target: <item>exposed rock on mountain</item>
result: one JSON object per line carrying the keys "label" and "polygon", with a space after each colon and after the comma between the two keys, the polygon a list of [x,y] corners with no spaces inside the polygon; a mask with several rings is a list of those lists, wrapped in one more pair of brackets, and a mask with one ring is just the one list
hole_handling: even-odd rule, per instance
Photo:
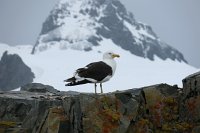
{"label": "exposed rock on mountain", "polygon": [[48,49],[58,44],[61,49],[72,49],[90,51],[95,47],[99,47],[103,46],[102,41],[108,39],[114,44],[130,52],[135,55],[153,60],[154,60],[154,56],[157,56],[164,60],[168,58],[174,60],[182,61],[186,62],[182,54],[177,50],[167,44],[159,38],[149,25],[144,24],[136,21],[132,13],[128,12],[122,3],[118,0],[61,0],[54,8],[44,23],[39,37],[32,51],[34,53]]}
{"label": "exposed rock on mountain", "polygon": [[9,54],[6,52],[5,51],[0,61],[0,90],[5,91],[6,91],[10,90],[15,89],[28,83],[34,82],[33,81],[34,75],[29,67],[25,64],[24,63],[20,57],[16,54]]}
{"label": "exposed rock on mountain", "polygon": [[[99,95],[83,93],[81,94],[69,92],[61,93],[53,89],[53,87],[40,84],[30,84],[24,88],[29,87],[25,90],[32,90],[36,88],[34,92],[25,91],[13,92],[0,92],[0,102],[1,106],[0,111],[0,129],[1,133],[13,132],[28,133],[33,132],[42,133],[46,132],[57,133],[95,133],[132,133],[155,132],[163,133],[170,132],[184,133],[189,132],[196,133],[200,133],[200,123],[199,121],[200,117],[199,113],[200,101],[200,96],[198,92],[194,95],[190,95],[192,92],[190,86],[184,85],[183,89],[176,86],[170,86],[166,84],[160,84],[136,89],[132,89],[124,91],[119,91],[111,93]],[[196,87],[200,85],[200,78],[199,73],[198,73],[183,80],[184,84],[195,80]],[[43,92],[44,86],[49,91]],[[189,91],[189,94],[184,92]]]}

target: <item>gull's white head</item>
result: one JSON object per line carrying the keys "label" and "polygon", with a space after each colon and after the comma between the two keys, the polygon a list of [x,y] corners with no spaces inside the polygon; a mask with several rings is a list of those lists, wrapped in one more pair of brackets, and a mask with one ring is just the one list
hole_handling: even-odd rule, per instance
{"label": "gull's white head", "polygon": [[115,59],[113,58],[117,57],[119,58],[120,56],[119,55],[112,52],[113,51],[107,51],[109,52],[105,52],[103,55],[103,59]]}

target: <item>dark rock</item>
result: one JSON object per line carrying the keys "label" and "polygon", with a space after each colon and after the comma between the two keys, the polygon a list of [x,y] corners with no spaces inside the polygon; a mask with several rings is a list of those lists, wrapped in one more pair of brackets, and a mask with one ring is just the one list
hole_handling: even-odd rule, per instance
{"label": "dark rock", "polygon": [[70,131],[70,124],[69,120],[66,115],[63,108],[60,106],[56,107],[54,107],[50,108],[46,114],[44,116],[43,120],[40,125],[40,126],[36,132],[41,133],[43,133],[47,131],[51,133],[65,133]]}
{"label": "dark rock", "polygon": [[[56,97],[50,97],[46,96],[45,92],[44,94],[41,95],[44,95],[45,99],[38,99],[30,100],[33,102],[29,103],[32,105],[31,111],[30,109],[28,116],[27,114],[26,117],[22,122],[22,126],[23,128],[27,128],[31,130],[33,132],[34,132],[38,131],[45,120],[48,114],[48,110],[52,107],[62,106],[60,105],[62,105],[62,101],[58,100],[56,100]],[[37,95],[36,93],[35,95]]]}
{"label": "dark rock", "polygon": [[[183,91],[182,98],[181,98],[184,104],[182,104],[181,109],[181,115],[184,119],[182,120],[185,120],[196,123],[200,122],[200,89],[200,72],[199,72],[192,74],[188,76],[184,79],[182,80],[183,84]],[[196,133],[196,129],[200,129],[198,128],[196,128],[195,131]]]}
{"label": "dark rock", "polygon": [[61,91],[57,93],[58,95],[63,96],[67,96],[65,95],[72,96],[80,95],[80,92],[72,91]]}
{"label": "dark rock", "polygon": [[61,92],[57,90],[53,87],[48,85],[44,85],[40,83],[29,83],[29,84],[22,86],[20,90],[21,91],[36,92],[46,93],[47,92],[57,94],[55,93]]}
{"label": "dark rock", "polygon": [[191,97],[196,96],[200,94],[200,72],[196,72],[198,73],[195,73],[186,77],[186,78],[182,80],[183,84],[183,88],[185,89],[183,89],[185,96],[186,97]]}
{"label": "dark rock", "polygon": [[3,55],[0,62],[0,90],[3,91],[7,91],[15,89],[28,83],[30,83],[33,81],[34,75],[29,67],[25,64],[24,63],[20,57],[16,54],[8,54],[6,50]]}
{"label": "dark rock", "polygon": [[192,133],[199,133],[200,129],[200,126],[195,127],[192,131]]}
{"label": "dark rock", "polygon": [[[165,84],[159,84],[137,89],[133,89],[122,91],[117,91],[112,93],[97,95],[90,93],[66,92],[59,92],[53,95],[49,93],[49,91],[39,91],[0,92],[0,102],[1,106],[0,111],[0,132],[4,133],[11,132],[22,132],[27,133],[31,132],[42,133],[46,132],[57,133],[103,133],[130,133],[153,132],[157,132],[161,133],[170,132],[182,133],[191,132],[197,133],[200,132],[200,114],[199,110],[200,104],[200,94],[187,96],[193,90],[183,91],[183,94],[179,94],[179,89],[176,85],[172,86]],[[197,80],[194,85],[199,86],[198,80],[200,73],[193,74],[195,75],[190,76],[183,80],[184,84],[185,84],[183,90],[188,89],[187,81],[188,82]],[[29,90],[28,87],[33,86],[39,88],[46,85],[36,84],[25,86],[24,90]]]}
{"label": "dark rock", "polygon": [[130,101],[130,100],[132,97],[131,93],[117,93],[115,96],[119,99],[120,99],[121,102],[125,104]]}

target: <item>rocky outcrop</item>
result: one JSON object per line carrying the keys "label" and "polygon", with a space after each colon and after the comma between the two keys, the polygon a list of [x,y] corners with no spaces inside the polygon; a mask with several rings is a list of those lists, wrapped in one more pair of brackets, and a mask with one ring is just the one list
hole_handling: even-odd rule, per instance
{"label": "rocky outcrop", "polygon": [[191,75],[190,75],[184,79],[183,80],[183,87],[185,88],[184,91],[185,97],[192,97],[196,96],[200,94],[200,72],[196,72],[198,73],[195,73]]}
{"label": "rocky outcrop", "polygon": [[22,60],[17,54],[8,54],[6,50],[3,55],[0,61],[0,90],[3,91],[7,91],[15,89],[28,83],[29,83],[33,82],[34,75],[31,70]]}
{"label": "rocky outcrop", "polygon": [[56,93],[61,92],[57,90],[53,87],[48,85],[44,85],[40,83],[29,83],[31,84],[27,84],[23,86],[22,86],[20,90],[23,91],[31,92],[35,92],[48,93],[48,92],[51,93]]}
{"label": "rocky outcrop", "polygon": [[[179,88],[176,86],[172,86],[165,84],[160,84],[141,88],[122,91],[118,91],[111,93],[97,95],[90,93],[62,92],[57,91],[53,87],[40,84],[30,84],[23,87],[21,91],[15,92],[0,92],[0,102],[1,106],[0,111],[0,132],[5,133],[11,132],[30,133],[67,133],[126,133],[147,133],[151,132],[168,133],[176,132],[177,133],[186,133],[190,132],[195,133],[200,133],[200,115],[199,111],[200,103],[200,96],[198,92],[194,95],[189,94],[197,87],[198,91],[200,83],[199,80],[200,73],[190,76],[183,80],[184,88]],[[189,86],[186,84],[189,82],[193,82],[194,79],[196,86]]]}

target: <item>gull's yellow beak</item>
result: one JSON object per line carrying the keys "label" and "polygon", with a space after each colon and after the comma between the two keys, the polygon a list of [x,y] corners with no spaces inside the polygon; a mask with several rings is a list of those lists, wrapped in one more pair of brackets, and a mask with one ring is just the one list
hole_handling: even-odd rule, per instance
{"label": "gull's yellow beak", "polygon": [[112,58],[119,57],[117,58],[121,57],[117,54],[112,54]]}

